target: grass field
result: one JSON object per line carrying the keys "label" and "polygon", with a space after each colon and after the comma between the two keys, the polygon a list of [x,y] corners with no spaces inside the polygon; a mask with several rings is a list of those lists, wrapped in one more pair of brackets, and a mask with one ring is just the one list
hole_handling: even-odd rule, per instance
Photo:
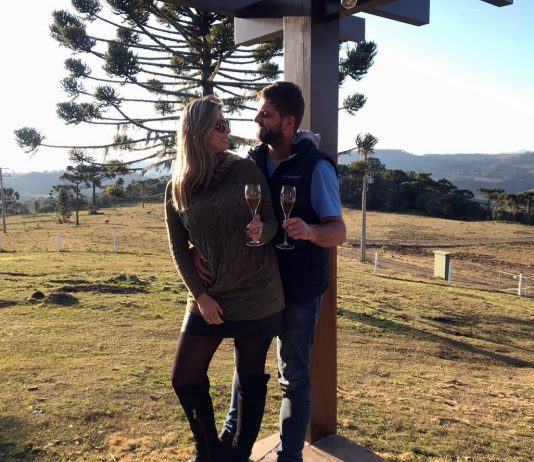
{"label": "grass field", "polygon": [[[194,452],[191,437],[169,382],[170,370],[184,308],[185,292],[169,257],[161,206],[107,208],[100,216],[81,215],[81,226],[59,225],[53,216],[9,217],[8,232],[0,238],[0,461],[183,461]],[[338,251],[338,432],[392,462],[533,461],[534,429],[534,300],[509,294],[445,284],[432,279],[405,277],[402,273],[374,276],[371,263],[360,263],[351,242],[357,241],[359,214],[353,210],[345,210],[350,242]],[[409,264],[432,267],[432,249],[444,248],[452,252],[455,266],[478,275],[503,270],[534,276],[534,227],[502,223],[448,221],[407,215],[368,213],[369,249]],[[212,363],[211,378],[216,411],[220,422],[227,405],[233,362],[231,342],[225,342]],[[272,379],[262,436],[276,432],[280,395]],[[61,289],[75,297],[62,306],[50,301],[27,300],[37,289],[48,295]],[[275,376],[274,351],[270,351],[268,371]],[[63,252],[56,251],[59,232]],[[113,253],[113,232],[119,252]]]}

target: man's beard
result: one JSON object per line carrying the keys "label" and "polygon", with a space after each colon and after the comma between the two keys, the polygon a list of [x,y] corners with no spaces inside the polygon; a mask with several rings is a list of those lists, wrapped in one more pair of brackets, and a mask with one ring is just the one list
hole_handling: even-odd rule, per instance
{"label": "man's beard", "polygon": [[[275,130],[270,130],[265,127],[261,127],[258,131],[257,136],[260,141],[266,144],[271,145],[277,145],[283,138],[281,127],[283,125],[280,123],[279,127]],[[265,130],[262,132],[262,128]]]}

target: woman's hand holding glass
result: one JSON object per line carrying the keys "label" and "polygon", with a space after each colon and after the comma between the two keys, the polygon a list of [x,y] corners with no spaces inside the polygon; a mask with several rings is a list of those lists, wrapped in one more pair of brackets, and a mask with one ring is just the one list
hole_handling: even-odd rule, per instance
{"label": "woman's hand holding glass", "polygon": [[262,221],[259,213],[255,213],[253,220],[247,225],[247,234],[251,240],[251,242],[258,242],[262,235],[264,225]]}
{"label": "woman's hand holding glass", "polygon": [[263,228],[263,224],[259,219],[259,215],[257,214],[257,210],[261,201],[261,188],[259,184],[246,184],[244,192],[245,194],[245,199],[251,212],[252,220],[247,226],[246,233],[252,239],[246,242],[246,246],[260,246],[264,244],[259,241]]}

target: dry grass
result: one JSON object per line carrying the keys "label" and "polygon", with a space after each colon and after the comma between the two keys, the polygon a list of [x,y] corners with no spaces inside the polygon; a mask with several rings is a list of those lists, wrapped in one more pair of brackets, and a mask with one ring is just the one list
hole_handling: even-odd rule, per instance
{"label": "dry grass", "polygon": [[[82,215],[82,226],[58,225],[51,216],[10,218],[8,234],[0,236],[0,348],[0,461],[182,461],[192,454],[192,440],[169,383],[170,368],[183,311],[184,291],[169,258],[161,206],[119,208],[94,217]],[[534,301],[506,294],[444,285],[429,278],[404,278],[401,274],[372,276],[372,265],[357,262],[356,251],[349,246],[339,251],[339,393],[338,432],[370,448],[391,462],[426,461],[531,461],[534,418]],[[465,263],[479,273],[507,268],[534,276],[534,228],[502,223],[457,222],[396,214],[369,213],[368,236],[374,250],[404,262],[424,267],[432,264],[432,250],[441,246],[453,251],[456,266]],[[232,368],[231,343],[226,341],[214,360],[211,374],[215,406],[220,419],[226,409]],[[26,301],[36,288],[48,294],[69,285],[78,302],[64,306]],[[279,393],[272,380],[263,436],[276,431]],[[356,239],[357,212],[346,211],[350,239]],[[56,233],[61,232],[64,253],[55,251]],[[113,228],[118,240],[118,254],[112,251]],[[275,373],[274,357],[271,351],[268,372]],[[119,280],[121,274],[138,278]]]}
{"label": "dry grass", "polygon": [[[509,274],[520,274],[529,278],[529,284],[534,286],[534,227],[511,223],[493,222],[473,222],[457,221],[401,214],[393,214],[370,212],[367,219],[368,257],[372,257],[376,251],[384,258],[385,267],[389,261],[393,266],[403,268],[408,274],[412,265],[415,272],[428,272],[432,275],[434,250],[444,250],[452,253],[453,277],[459,282],[480,282],[479,286],[490,288],[497,288],[501,282],[504,286],[517,285]],[[361,212],[347,209],[344,214],[348,227],[348,242],[345,247],[359,247]],[[353,254],[342,248],[339,254],[346,255]],[[529,294],[534,295],[533,288]]]}

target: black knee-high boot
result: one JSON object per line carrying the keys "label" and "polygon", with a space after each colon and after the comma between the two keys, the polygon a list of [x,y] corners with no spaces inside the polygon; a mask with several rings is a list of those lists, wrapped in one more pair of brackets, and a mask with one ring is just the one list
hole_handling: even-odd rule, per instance
{"label": "black knee-high boot", "polygon": [[187,462],[224,462],[224,457],[222,448],[219,441],[215,424],[213,406],[209,390],[210,386],[208,378],[197,384],[184,386],[175,388],[176,393],[183,408],[189,422],[191,430],[195,439],[195,444],[197,453],[196,457]]}
{"label": "black knee-high boot", "polygon": [[259,375],[238,376],[238,416],[237,429],[227,461],[232,462],[248,462],[253,447],[259,432],[264,413],[267,390],[267,385],[270,375],[264,374]]}

